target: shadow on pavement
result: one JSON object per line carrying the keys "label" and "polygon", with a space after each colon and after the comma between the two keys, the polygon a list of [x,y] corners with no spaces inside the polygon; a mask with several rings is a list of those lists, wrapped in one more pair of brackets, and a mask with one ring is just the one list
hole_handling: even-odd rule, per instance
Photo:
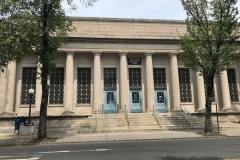
{"label": "shadow on pavement", "polygon": [[223,158],[215,157],[177,157],[170,156],[166,157],[160,157],[156,159],[163,160],[225,160]]}

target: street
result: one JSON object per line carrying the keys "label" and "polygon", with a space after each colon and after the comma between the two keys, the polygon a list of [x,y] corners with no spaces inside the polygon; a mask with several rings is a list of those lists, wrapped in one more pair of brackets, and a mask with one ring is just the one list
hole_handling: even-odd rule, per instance
{"label": "street", "polygon": [[85,160],[124,160],[122,159],[131,160],[221,160],[231,158],[240,158],[240,138],[203,138],[199,139],[160,140],[148,141],[127,141],[119,142],[97,143],[87,143],[55,144],[50,144],[26,146],[1,147],[0,152],[0,159],[9,160],[79,160],[77,159]]}

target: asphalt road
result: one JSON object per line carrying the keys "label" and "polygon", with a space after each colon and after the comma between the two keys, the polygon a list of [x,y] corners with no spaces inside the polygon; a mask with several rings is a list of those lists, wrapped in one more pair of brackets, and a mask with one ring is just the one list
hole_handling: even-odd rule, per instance
{"label": "asphalt road", "polygon": [[204,139],[171,140],[151,141],[120,142],[98,143],[91,143],[69,144],[51,144],[47,145],[25,146],[3,147],[0,148],[0,159],[10,160],[222,160],[226,158],[240,158],[240,138],[219,138],[213,139],[208,138]]}

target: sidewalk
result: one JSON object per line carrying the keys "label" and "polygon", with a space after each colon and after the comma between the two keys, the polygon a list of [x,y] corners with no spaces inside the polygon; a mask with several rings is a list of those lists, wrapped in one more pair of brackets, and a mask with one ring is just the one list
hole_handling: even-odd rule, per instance
{"label": "sidewalk", "polygon": [[[73,143],[94,142],[100,142],[121,141],[126,141],[147,140],[156,140],[177,139],[184,139],[201,138],[212,137],[210,138],[221,137],[240,137],[240,128],[235,129],[220,131],[221,136],[217,135],[217,136],[212,135],[210,136],[203,135],[193,131],[160,131],[132,132],[128,132],[106,133],[100,133],[86,134],[64,135],[48,135],[48,137],[52,137],[49,141],[43,142],[43,144],[50,143]],[[14,135],[13,133],[0,133],[0,146],[24,145],[35,144],[36,144],[35,140],[37,135],[27,136]]]}

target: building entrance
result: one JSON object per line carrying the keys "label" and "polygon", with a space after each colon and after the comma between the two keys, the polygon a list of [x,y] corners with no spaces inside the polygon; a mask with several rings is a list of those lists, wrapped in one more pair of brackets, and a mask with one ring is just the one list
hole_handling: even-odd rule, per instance
{"label": "building entrance", "polygon": [[104,100],[104,113],[116,113],[117,111],[116,96],[116,91],[105,91]]}
{"label": "building entrance", "polygon": [[131,113],[141,113],[142,111],[142,105],[141,101],[142,101],[141,91],[136,90],[132,90],[131,92],[130,90],[130,109]]}
{"label": "building entrance", "polygon": [[155,104],[158,111],[159,112],[167,112],[167,101],[166,90],[155,90]]}

